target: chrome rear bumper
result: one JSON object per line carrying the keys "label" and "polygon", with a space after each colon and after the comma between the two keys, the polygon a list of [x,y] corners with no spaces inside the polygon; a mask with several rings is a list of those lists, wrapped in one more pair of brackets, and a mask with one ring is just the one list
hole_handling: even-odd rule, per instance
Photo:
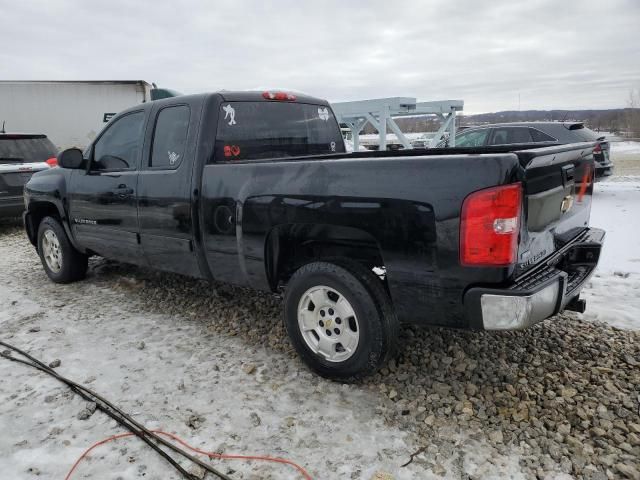
{"label": "chrome rear bumper", "polygon": [[576,301],[582,288],[594,272],[599,258],[605,234],[603,230],[589,229],[570,242],[545,262],[504,288],[472,287],[465,294],[464,301],[469,327],[490,330],[516,330],[523,329],[554,315],[573,305]]}

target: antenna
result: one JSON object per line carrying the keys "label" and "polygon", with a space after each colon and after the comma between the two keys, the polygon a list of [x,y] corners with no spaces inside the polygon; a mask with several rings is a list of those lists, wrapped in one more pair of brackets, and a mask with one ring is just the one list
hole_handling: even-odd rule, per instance
{"label": "antenna", "polygon": [[3,120],[2,127],[2,131],[1,129],[0,133],[6,133],[5,126],[5,121]]}

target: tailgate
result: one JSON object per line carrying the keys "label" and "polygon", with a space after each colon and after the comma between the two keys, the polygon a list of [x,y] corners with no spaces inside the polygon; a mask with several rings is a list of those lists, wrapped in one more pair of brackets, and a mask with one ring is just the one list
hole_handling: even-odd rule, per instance
{"label": "tailgate", "polygon": [[593,143],[580,143],[516,152],[521,164],[525,169],[523,222],[518,251],[518,259],[515,273],[516,277],[540,263],[588,228],[592,196],[594,172]]}

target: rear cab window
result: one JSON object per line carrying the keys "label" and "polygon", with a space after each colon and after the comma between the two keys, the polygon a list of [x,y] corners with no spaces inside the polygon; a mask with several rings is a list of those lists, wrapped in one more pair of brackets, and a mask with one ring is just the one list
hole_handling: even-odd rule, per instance
{"label": "rear cab window", "polygon": [[345,153],[345,147],[339,127],[331,109],[324,105],[288,102],[239,101],[237,102],[223,102],[220,107],[219,118],[215,145],[214,162],[220,162],[271,159],[339,153]]}

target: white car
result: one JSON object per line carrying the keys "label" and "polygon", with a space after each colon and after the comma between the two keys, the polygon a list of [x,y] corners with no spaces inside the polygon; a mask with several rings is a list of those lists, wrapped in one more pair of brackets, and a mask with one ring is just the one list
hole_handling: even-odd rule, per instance
{"label": "white car", "polygon": [[23,186],[35,172],[48,169],[57,166],[57,149],[46,135],[40,134],[8,133],[2,132],[0,136],[0,217],[17,217],[24,211]]}

